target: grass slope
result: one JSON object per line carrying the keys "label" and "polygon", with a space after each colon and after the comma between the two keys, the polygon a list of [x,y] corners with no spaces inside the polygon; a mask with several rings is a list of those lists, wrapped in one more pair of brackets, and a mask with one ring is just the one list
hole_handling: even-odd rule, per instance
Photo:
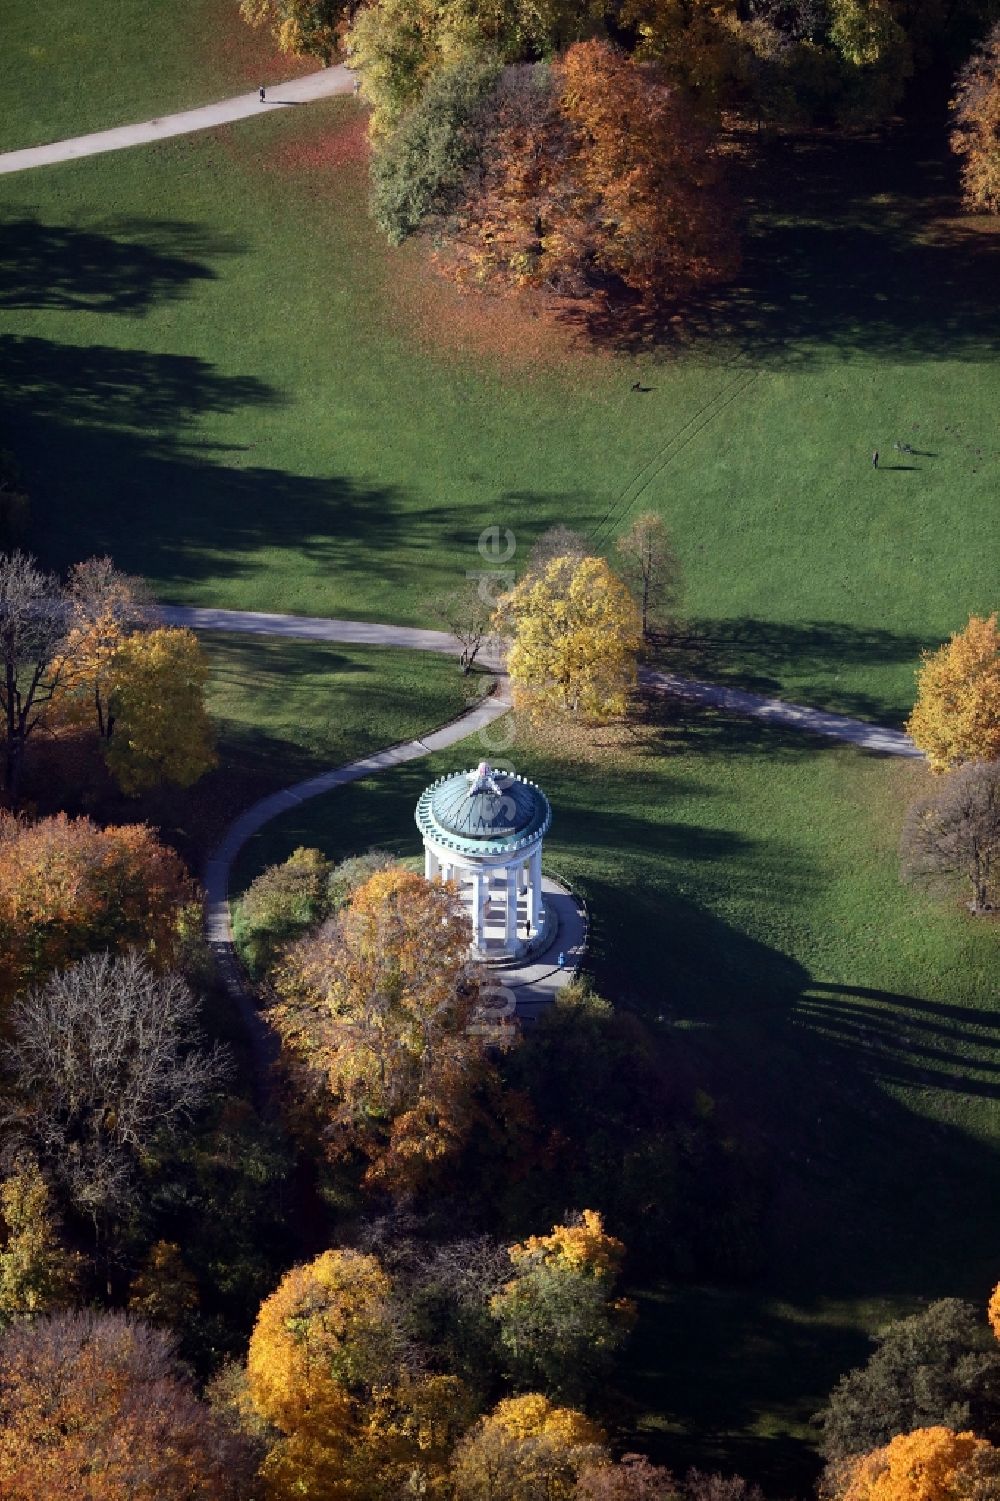
{"label": "grass slope", "polygon": [[[813,1473],[811,1417],[838,1375],[865,1355],[864,1333],[924,1298],[957,1293],[982,1303],[995,1280],[1000,1211],[993,1189],[997,1165],[998,929],[900,886],[895,848],[902,808],[927,776],[921,769],[711,715],[669,724],[644,746],[608,762],[565,759],[527,747],[514,759],[546,788],[555,809],[546,862],[586,896],[595,925],[591,963],[597,984],[656,1024],[679,1073],[713,1093],[735,1133],[758,1141],[769,1165],[768,1260],[759,1282],[732,1289],[659,1284],[640,1289],[641,1317],[628,1377],[637,1438],[672,1464],[722,1465],[759,1476],[780,1493],[802,1494]],[[245,851],[238,884],[301,843],[318,845],[334,857],[379,844],[408,854],[419,846],[411,815],[420,790],[432,777],[478,759],[475,743],[337,792],[278,820]]]}
{"label": "grass slope", "polygon": [[[410,252],[387,252],[364,217],[364,166],[350,158],[353,101],[333,101],[219,132],[5,180],[3,378],[10,432],[37,499],[33,545],[56,562],[106,547],[174,600],[428,622],[427,596],[475,563],[479,528],[500,520],[514,528],[521,554],[544,526],[565,519],[607,546],[637,507],[654,506],[670,521],[683,559],[698,646],[687,665],[874,717],[900,719],[912,697],[912,668],[919,649],[996,602],[998,335],[996,234],[951,221],[950,178],[933,159],[906,168],[906,147],[782,142],[747,181],[753,215],[742,284],[692,314],[674,351],[633,361],[611,352],[539,367],[436,354],[408,332],[397,293],[413,272]],[[877,475],[868,461],[876,443],[884,456]],[[503,331],[503,304],[486,314]],[[631,392],[638,371],[651,391]],[[916,451],[894,454],[894,438]]]}

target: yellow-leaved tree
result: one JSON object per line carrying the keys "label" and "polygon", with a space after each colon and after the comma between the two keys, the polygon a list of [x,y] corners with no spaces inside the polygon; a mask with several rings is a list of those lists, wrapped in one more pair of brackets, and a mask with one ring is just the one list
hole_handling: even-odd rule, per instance
{"label": "yellow-leaved tree", "polygon": [[248,1394],[257,1415],[281,1434],[264,1463],[262,1476],[268,1501],[289,1501],[301,1495],[360,1501],[403,1492],[416,1481],[425,1491],[442,1473],[447,1453],[470,1413],[466,1394],[457,1379],[408,1371],[391,1304],[391,1283],[375,1257],[352,1250],[330,1250],[307,1265],[294,1268],[262,1306],[250,1342],[247,1372]]}
{"label": "yellow-leaved tree", "polygon": [[0,1185],[0,1324],[37,1316],[72,1302],[78,1278],[79,1259],[63,1245],[49,1187],[34,1158],[23,1156],[17,1161],[11,1174]]}
{"label": "yellow-leaved tree", "polygon": [[926,653],[917,675],[918,698],[906,727],[916,744],[926,755],[933,771],[942,772],[968,761],[1000,758],[1000,633],[995,612],[987,618],[972,615],[965,629],[952,635],[949,641],[933,653]]}
{"label": "yellow-leaved tree", "polygon": [[478,977],[467,959],[472,927],[455,888],[396,867],[377,873],[356,891],[341,914],[292,946],[272,976],[279,1000],[269,1014],[281,1038],[293,1118],[306,1105],[332,1162],[357,1158],[366,1164],[365,1181],[401,1191],[418,1186],[453,1160],[479,1116],[478,1091],[494,1078],[481,1029],[474,1024],[479,998]]}
{"label": "yellow-leaved tree", "polygon": [[565,556],[552,559],[542,568],[527,575],[500,601],[494,627],[511,636],[507,668],[521,702],[549,707],[596,720],[623,716],[637,679],[637,657],[642,641],[641,618],[628,589],[602,558]]}
{"label": "yellow-leaved tree", "polygon": [[960,1501],[976,1491],[976,1477],[992,1466],[996,1452],[991,1444],[969,1432],[957,1433],[943,1426],[933,1426],[898,1435],[886,1446],[844,1463],[832,1478],[837,1501]]}
{"label": "yellow-leaved tree", "polygon": [[213,736],[203,697],[209,669],[194,632],[184,629],[161,628],[128,636],[116,649],[110,669],[109,711],[114,727],[105,752],[107,763],[124,791],[130,794],[167,782],[189,787],[215,764]]}
{"label": "yellow-leaved tree", "polygon": [[533,1501],[541,1495],[548,1501],[570,1501],[581,1471],[608,1459],[603,1431],[577,1410],[553,1405],[546,1397],[533,1393],[500,1402],[492,1412],[480,1420],[455,1449],[450,1474],[455,1501],[491,1501],[500,1496],[506,1501]]}
{"label": "yellow-leaved tree", "polygon": [[556,1398],[582,1402],[604,1377],[633,1320],[634,1305],[613,1295],[625,1250],[623,1244],[605,1231],[600,1213],[588,1209],[569,1222],[555,1226],[549,1236],[534,1236],[508,1249],[514,1275],[490,1300],[490,1312],[499,1325],[500,1339],[513,1376],[524,1385],[541,1384]]}
{"label": "yellow-leaved tree", "polygon": [[57,707],[64,721],[83,724],[95,719],[99,737],[109,738],[114,727],[109,701],[113,684],[115,658],[124,641],[135,632],[150,627],[153,617],[148,593],[142,581],[119,572],[109,557],[92,558],[72,566],[67,591],[71,609],[71,624],[62,653]]}

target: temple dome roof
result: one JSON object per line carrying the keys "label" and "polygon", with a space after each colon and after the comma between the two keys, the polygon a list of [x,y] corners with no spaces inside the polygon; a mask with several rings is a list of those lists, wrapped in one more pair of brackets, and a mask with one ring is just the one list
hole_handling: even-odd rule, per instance
{"label": "temple dome roof", "polygon": [[416,820],[422,832],[442,844],[469,853],[493,854],[535,843],[547,830],[551,822],[551,811],[547,798],[537,785],[521,777],[495,770],[485,760],[474,770],[452,774],[439,780],[425,790],[418,802]]}

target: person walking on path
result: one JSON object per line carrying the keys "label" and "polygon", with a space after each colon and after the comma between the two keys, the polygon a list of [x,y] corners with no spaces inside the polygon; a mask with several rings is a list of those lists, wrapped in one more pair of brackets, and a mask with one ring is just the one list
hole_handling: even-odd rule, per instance
{"label": "person walking on path", "polygon": [[261,103],[264,103],[266,98],[266,93],[265,86],[261,85],[259,89],[259,99]]}
{"label": "person walking on path", "polygon": [[877,449],[873,451],[872,458],[872,467],[877,470],[879,462],[879,453]]}

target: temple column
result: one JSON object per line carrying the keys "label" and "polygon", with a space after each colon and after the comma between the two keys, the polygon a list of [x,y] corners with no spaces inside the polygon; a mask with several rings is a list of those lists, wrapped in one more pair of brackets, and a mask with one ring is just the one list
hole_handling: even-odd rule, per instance
{"label": "temple column", "polygon": [[533,936],[538,932],[544,921],[544,910],[542,904],[541,875],[541,850],[539,846],[532,853],[529,860],[528,918]]}
{"label": "temple column", "polygon": [[484,936],[484,907],[486,883],[486,879],[483,872],[477,870],[472,873],[473,900],[472,905],[473,942],[476,947],[482,947]]}
{"label": "temple column", "polygon": [[440,869],[440,864],[436,855],[429,845],[425,847],[425,878],[429,881],[433,880],[439,873]]}
{"label": "temple column", "polygon": [[505,940],[505,948],[512,953],[517,951],[517,926],[519,870],[515,867],[507,867],[505,871],[506,885]]}

